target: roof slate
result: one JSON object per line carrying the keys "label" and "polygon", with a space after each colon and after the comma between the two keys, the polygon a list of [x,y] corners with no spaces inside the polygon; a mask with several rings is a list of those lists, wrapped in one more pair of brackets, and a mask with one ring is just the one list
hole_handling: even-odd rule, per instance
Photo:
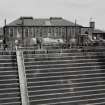
{"label": "roof slate", "polygon": [[[26,18],[22,17],[24,18],[19,18],[7,25],[8,26],[17,26],[22,25],[22,22],[24,26],[75,26],[75,22],[74,24],[73,22],[63,19],[64,18],[43,18],[35,19],[26,17],[28,18]],[[45,24],[49,21],[50,25],[49,24]],[[81,26],[77,24],[76,24],[78,26]]]}

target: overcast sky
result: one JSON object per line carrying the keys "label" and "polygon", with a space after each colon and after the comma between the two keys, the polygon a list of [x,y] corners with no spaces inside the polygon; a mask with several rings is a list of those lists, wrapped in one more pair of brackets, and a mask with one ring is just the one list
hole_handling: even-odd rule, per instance
{"label": "overcast sky", "polygon": [[96,21],[96,28],[104,29],[105,31],[105,0],[0,0],[0,25],[4,25],[4,20],[6,17],[8,23],[12,21],[21,16],[33,16],[35,18],[40,18],[57,17],[62,17],[66,19],[74,22],[76,18],[78,24],[79,24],[83,25],[88,26],[88,23],[91,17],[92,18]]}

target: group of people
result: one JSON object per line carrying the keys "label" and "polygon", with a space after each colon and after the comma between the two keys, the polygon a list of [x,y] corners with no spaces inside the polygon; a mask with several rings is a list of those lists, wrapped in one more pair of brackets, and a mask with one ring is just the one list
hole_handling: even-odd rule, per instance
{"label": "group of people", "polygon": [[[70,39],[70,41],[67,41],[69,42],[62,40],[64,39],[58,38],[60,39],[46,38],[29,38],[31,39],[27,41],[27,44],[29,44],[31,40],[32,45],[34,46],[38,46],[39,50],[40,49],[45,45],[50,45],[54,46],[52,45],[59,46],[59,48],[63,48],[61,49],[68,48],[72,48],[76,46],[76,42],[75,38]],[[15,46],[22,46],[23,41],[18,39],[16,39],[15,42]],[[8,48],[8,46],[6,42],[6,40],[2,40],[1,42],[0,40],[0,43],[4,44],[3,45],[4,50]],[[26,45],[25,47],[27,47]]]}

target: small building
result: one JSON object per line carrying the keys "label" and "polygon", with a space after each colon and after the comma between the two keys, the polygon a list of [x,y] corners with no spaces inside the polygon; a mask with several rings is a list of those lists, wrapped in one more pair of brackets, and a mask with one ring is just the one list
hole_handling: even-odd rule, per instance
{"label": "small building", "polygon": [[81,30],[81,35],[79,37],[79,46],[83,46],[84,45],[89,44],[89,37],[93,38],[92,37],[92,35],[93,29],[90,27],[82,27]]}
{"label": "small building", "polygon": [[95,28],[95,23],[96,22],[92,21],[90,22],[89,23],[89,27],[82,27],[81,30],[81,34],[79,38],[79,42],[81,42],[78,44],[83,45],[87,44],[85,43],[91,44],[97,42],[98,43],[103,42],[101,41],[105,42],[105,41],[103,41],[105,39],[105,31],[98,29]]}
{"label": "small building", "polygon": [[105,31],[99,29],[95,29],[93,32],[93,39],[95,36],[96,39],[100,39],[101,38],[105,40]]}

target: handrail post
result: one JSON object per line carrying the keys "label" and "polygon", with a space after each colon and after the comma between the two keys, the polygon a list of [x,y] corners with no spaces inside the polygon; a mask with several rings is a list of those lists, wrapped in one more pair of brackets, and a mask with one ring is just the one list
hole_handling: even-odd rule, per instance
{"label": "handrail post", "polygon": [[17,61],[18,69],[19,79],[20,87],[21,97],[22,105],[29,105],[28,93],[27,88],[27,84],[25,70],[24,63],[23,54],[22,50],[17,48],[17,45],[16,47],[16,51]]}

